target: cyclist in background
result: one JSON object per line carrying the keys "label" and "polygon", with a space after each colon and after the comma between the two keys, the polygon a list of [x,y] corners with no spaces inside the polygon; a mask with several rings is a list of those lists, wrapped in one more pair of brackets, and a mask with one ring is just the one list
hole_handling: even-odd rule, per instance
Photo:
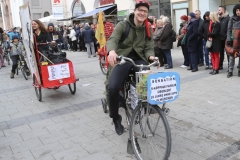
{"label": "cyclist in background", "polygon": [[[13,64],[12,63],[12,68],[10,77],[11,79],[14,78],[15,72],[17,68],[18,64],[18,60],[20,59],[19,56],[21,56],[21,60],[24,61],[25,61],[23,56],[22,53],[24,49],[23,45],[20,41],[19,43],[19,37],[15,35],[12,38],[12,43],[10,43],[10,49],[9,47],[10,52],[10,56],[12,60]],[[30,72],[28,67],[27,66],[26,62],[24,62],[24,68],[25,66],[27,76],[30,76]]]}
{"label": "cyclist in background", "polygon": [[118,112],[119,100],[119,91],[123,85],[125,80],[128,76],[129,72],[133,67],[132,63],[128,62],[124,64],[120,65],[116,65],[117,63],[116,58],[121,55],[130,58],[137,64],[148,65],[149,61],[154,61],[154,49],[153,51],[154,42],[152,37],[152,33],[147,20],[149,9],[149,3],[144,1],[139,1],[141,2],[136,3],[134,12],[129,15],[126,20],[130,26],[130,30],[128,35],[125,40],[121,42],[121,38],[125,31],[126,26],[126,22],[124,21],[118,23],[107,43],[108,56],[108,60],[111,67],[110,67],[108,71],[107,83],[107,94],[110,116],[113,120],[116,132],[119,135],[123,134],[124,128],[121,123],[122,119],[121,114],[120,116]]}

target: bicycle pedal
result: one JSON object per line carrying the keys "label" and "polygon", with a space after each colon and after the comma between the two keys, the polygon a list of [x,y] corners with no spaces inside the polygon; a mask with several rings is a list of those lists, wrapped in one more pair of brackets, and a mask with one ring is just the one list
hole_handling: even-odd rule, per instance
{"label": "bicycle pedal", "polygon": [[164,112],[167,116],[170,112],[170,109],[169,108],[165,108]]}

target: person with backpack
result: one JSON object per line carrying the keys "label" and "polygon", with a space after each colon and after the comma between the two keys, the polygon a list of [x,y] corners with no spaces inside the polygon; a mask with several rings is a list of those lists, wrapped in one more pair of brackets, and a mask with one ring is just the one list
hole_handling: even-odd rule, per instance
{"label": "person with backpack", "polygon": [[[171,52],[171,50],[173,46],[174,35],[173,34],[173,27],[171,23],[169,22],[169,18],[165,16],[165,17],[162,18],[163,24],[163,33],[160,39],[161,43],[160,47],[163,51],[167,59],[167,66],[165,66],[165,69],[172,69],[173,67]],[[176,37],[176,34],[175,35]]]}
{"label": "person with backpack", "polygon": [[[119,22],[116,26],[112,34],[108,40],[106,45],[108,52],[108,60],[110,65],[108,71],[106,84],[109,109],[110,113],[110,117],[113,119],[113,123],[115,127],[115,130],[118,135],[122,135],[124,131],[124,126],[120,123],[122,122],[122,118],[118,111],[119,101],[119,91],[122,86],[124,82],[127,78],[130,71],[134,66],[130,63],[125,63],[117,66],[117,56],[124,56],[132,59],[135,63],[139,65],[139,64],[148,65],[150,61],[154,61],[154,49],[153,51],[154,42],[152,36],[151,28],[149,27],[147,19],[149,10],[149,3],[141,1],[135,4],[134,13],[130,13],[125,21]],[[121,41],[121,38],[125,32],[126,28],[126,22],[129,23],[130,31],[124,41]]]}

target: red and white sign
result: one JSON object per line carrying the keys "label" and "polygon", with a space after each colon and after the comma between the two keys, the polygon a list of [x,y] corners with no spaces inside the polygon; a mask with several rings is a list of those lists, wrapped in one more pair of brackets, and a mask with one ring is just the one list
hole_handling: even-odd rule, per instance
{"label": "red and white sign", "polygon": [[115,3],[114,0],[100,0],[100,5],[103,6],[101,5],[114,4]]}
{"label": "red and white sign", "polygon": [[52,0],[52,6],[62,6],[63,5],[63,1],[62,3],[63,0]]}

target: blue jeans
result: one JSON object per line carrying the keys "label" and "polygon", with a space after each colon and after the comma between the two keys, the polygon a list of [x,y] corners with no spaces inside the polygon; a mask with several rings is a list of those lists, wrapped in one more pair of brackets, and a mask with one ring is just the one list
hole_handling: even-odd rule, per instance
{"label": "blue jeans", "polygon": [[203,43],[201,40],[198,44],[198,64],[203,63],[204,63],[203,50]]}
{"label": "blue jeans", "polygon": [[205,40],[203,40],[203,47],[204,51],[205,59],[206,66],[212,66],[211,59],[209,57],[209,52],[207,48],[206,49],[206,45],[207,41]]}
{"label": "blue jeans", "polygon": [[169,67],[173,67],[171,53],[171,49],[163,49],[165,55],[167,59],[167,63]]}

